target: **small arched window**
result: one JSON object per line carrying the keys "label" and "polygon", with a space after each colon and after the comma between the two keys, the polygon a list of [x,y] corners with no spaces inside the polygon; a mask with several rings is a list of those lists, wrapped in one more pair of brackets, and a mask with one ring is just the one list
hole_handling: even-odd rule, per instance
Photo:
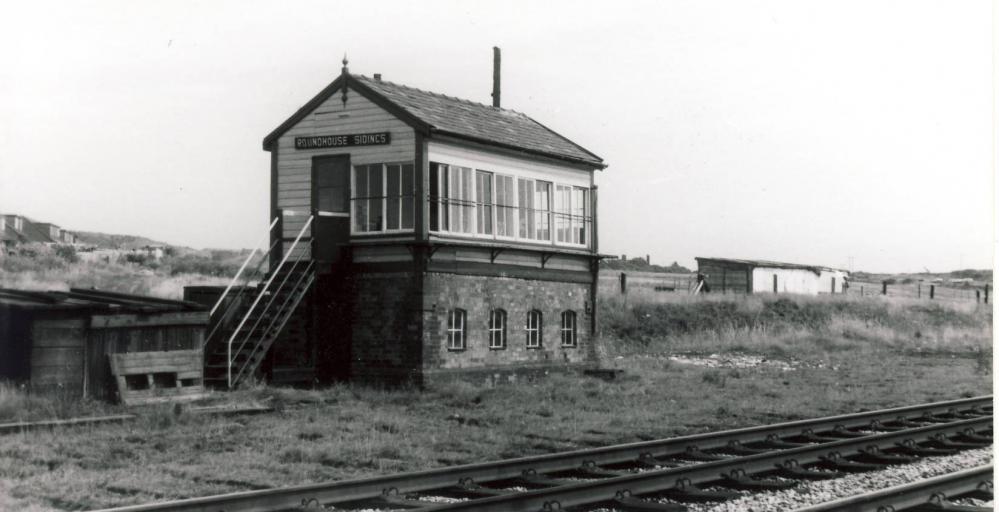
{"label": "small arched window", "polygon": [[527,322],[525,327],[526,335],[526,348],[540,348],[542,344],[543,320],[541,311],[535,309],[528,312],[527,317]]}
{"label": "small arched window", "polygon": [[490,316],[488,329],[489,335],[489,349],[502,349],[506,348],[507,338],[506,322],[507,318],[507,314],[505,310],[501,309],[494,309],[490,311]]}
{"label": "small arched window", "polygon": [[447,330],[447,346],[448,350],[464,350],[466,347],[466,311],[462,309],[453,309],[448,311]]}
{"label": "small arched window", "polygon": [[561,312],[561,345],[564,347],[575,347],[577,343],[577,330],[576,313],[570,310]]}

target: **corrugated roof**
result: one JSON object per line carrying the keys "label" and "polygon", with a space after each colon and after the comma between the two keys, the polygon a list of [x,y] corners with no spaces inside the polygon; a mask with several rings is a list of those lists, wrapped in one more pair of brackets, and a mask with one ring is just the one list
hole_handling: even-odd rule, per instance
{"label": "corrugated roof", "polygon": [[471,138],[487,143],[493,143],[577,160],[603,167],[603,159],[522,113],[427,91],[387,81],[372,79],[362,75],[350,75],[354,79],[364,84],[436,130],[458,136]]}
{"label": "corrugated roof", "polygon": [[73,288],[69,291],[31,291],[0,288],[0,306],[17,307],[29,309],[87,309],[114,312],[127,312],[148,313],[178,311],[205,311],[206,307],[198,303],[88,289]]}
{"label": "corrugated roof", "polygon": [[694,257],[699,262],[703,260],[732,263],[759,267],[797,269],[809,270],[817,273],[822,270],[847,272],[845,270],[822,266],[780,262],[765,260],[758,260],[723,258],[706,257]]}

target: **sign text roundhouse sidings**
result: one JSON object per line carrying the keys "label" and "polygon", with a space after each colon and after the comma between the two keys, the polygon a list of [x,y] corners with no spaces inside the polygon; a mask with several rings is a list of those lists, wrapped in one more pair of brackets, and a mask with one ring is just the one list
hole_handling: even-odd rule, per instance
{"label": "sign text roundhouse sidings", "polygon": [[308,137],[295,137],[295,149],[308,149],[342,147],[374,145],[386,145],[390,143],[390,132],[380,132],[376,133],[314,136]]}

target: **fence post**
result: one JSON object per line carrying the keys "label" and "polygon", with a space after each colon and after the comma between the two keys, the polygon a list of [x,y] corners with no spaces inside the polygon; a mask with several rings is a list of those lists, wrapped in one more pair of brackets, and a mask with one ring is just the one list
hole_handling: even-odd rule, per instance
{"label": "fence post", "polygon": [[981,291],[976,289],[975,292],[976,303],[980,303],[981,301]]}
{"label": "fence post", "polygon": [[623,271],[620,275],[620,284],[621,294],[626,294],[627,292],[627,277],[626,275]]}
{"label": "fence post", "polygon": [[886,280],[882,282],[882,295],[887,295],[888,284]]}
{"label": "fence post", "polygon": [[863,284],[860,288],[860,292],[862,297],[864,296],[864,288]]}
{"label": "fence post", "polygon": [[921,298],[921,283],[917,283],[917,298]]}
{"label": "fence post", "polygon": [[935,293],[935,285],[932,285],[931,283],[930,290],[930,298],[931,300],[934,299]]}
{"label": "fence post", "polygon": [[989,299],[989,286],[987,283],[984,288],[984,303],[988,305]]}

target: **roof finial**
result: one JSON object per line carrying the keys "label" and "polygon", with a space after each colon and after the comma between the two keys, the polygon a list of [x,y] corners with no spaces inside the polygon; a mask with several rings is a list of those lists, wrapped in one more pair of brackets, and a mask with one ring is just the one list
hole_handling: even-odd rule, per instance
{"label": "roof finial", "polygon": [[348,63],[347,56],[345,52],[342,62],[343,65],[341,78],[343,79],[342,90],[342,100],[343,108],[345,108],[348,99],[347,84],[347,80],[349,76]]}

